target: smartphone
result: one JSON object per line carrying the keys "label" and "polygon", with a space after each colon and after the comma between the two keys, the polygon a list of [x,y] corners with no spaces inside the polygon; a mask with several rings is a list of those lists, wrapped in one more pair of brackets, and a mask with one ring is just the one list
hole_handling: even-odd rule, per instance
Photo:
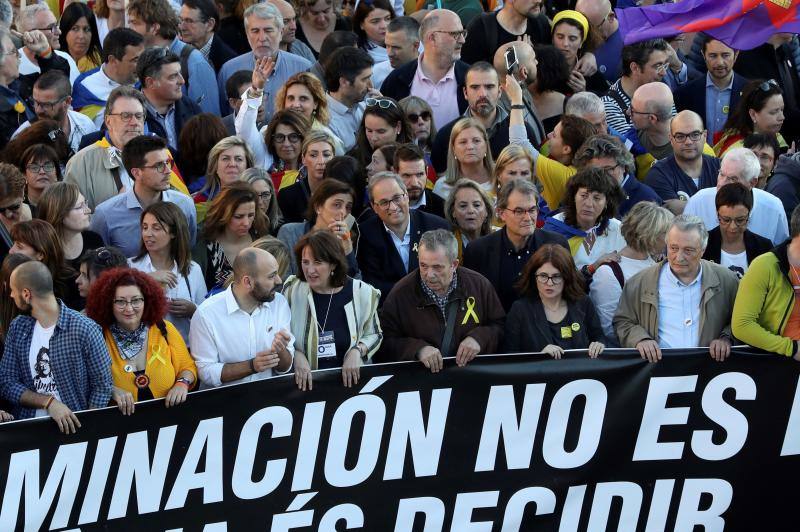
{"label": "smartphone", "polygon": [[513,46],[508,48],[504,55],[507,72],[507,74],[513,74],[514,69],[518,66],[517,56],[516,55],[515,49]]}

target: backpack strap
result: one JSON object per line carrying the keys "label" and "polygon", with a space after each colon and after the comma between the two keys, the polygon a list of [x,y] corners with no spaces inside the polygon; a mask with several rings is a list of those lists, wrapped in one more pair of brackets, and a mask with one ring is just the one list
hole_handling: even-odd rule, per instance
{"label": "backpack strap", "polygon": [[188,64],[189,58],[191,54],[195,49],[193,45],[188,44],[184,44],[184,46],[181,50],[179,55],[181,70],[181,74],[184,80],[185,85],[188,92],[190,80],[189,82],[189,71]]}
{"label": "backpack strap", "polygon": [[617,104],[622,111],[627,123],[631,123],[631,119],[625,111],[625,109],[629,106],[624,99],[620,93],[613,87],[606,92],[606,95],[613,99]]}
{"label": "backpack strap", "polygon": [[611,268],[612,272],[619,283],[621,288],[624,288],[625,281],[624,274],[619,263],[615,261],[610,261],[603,264]]}

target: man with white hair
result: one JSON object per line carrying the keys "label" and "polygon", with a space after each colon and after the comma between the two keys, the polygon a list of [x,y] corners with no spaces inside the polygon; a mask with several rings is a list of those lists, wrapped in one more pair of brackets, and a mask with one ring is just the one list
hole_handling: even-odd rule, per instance
{"label": "man with white hair", "polygon": [[733,148],[726,152],[722,159],[716,187],[701,189],[690,198],[684,210],[684,214],[699,216],[709,230],[719,226],[715,201],[717,190],[727,183],[739,182],[753,190],[753,205],[748,224],[748,230],[771,240],[775,246],[785,241],[789,237],[788,223],[783,205],[776,196],[755,187],[760,171],[759,159],[748,148]]}
{"label": "man with white hair", "polygon": [[708,240],[708,232],[700,218],[684,214],[676,217],[666,235],[667,259],[648,268],[626,281],[613,322],[614,328],[622,347],[637,348],[642,358],[655,363],[662,358],[662,348],[681,348],[708,347],[712,358],[720,362],[728,357],[732,343],[731,316],[738,286],[738,277],[725,267],[702,259]]}
{"label": "man with white hair", "polygon": [[[59,37],[61,33],[56,18],[50,10],[47,4],[34,4],[26,6],[21,12],[18,21],[19,31],[26,32],[36,30],[42,31],[47,38],[50,46],[54,53],[65,59],[69,64],[70,70],[69,75],[70,83],[74,83],[80,74],[77,64],[69,54],[60,50],[60,44]],[[36,56],[27,47],[22,47],[18,51],[20,55],[19,74],[23,75],[41,72]]]}
{"label": "man with white hair", "polygon": [[[270,58],[275,63],[261,92],[252,87],[245,93],[248,106],[258,108],[261,104],[262,95],[266,97],[265,106],[265,119],[268,120],[273,114],[275,105],[274,97],[278,90],[290,76],[309,69],[312,65],[308,60],[280,49],[283,27],[283,16],[275,5],[268,3],[250,5],[244,12],[244,23],[246,35],[252,51],[227,61],[218,74],[219,94],[226,94],[225,85],[229,77],[234,73],[241,70],[256,70],[256,60]],[[227,111],[228,103],[221,101],[221,106]]]}
{"label": "man with white hair", "polygon": [[621,135],[609,128],[606,119],[605,108],[603,103],[599,96],[591,92],[583,91],[574,94],[565,102],[564,115],[576,116],[585,119],[595,127],[598,134],[611,134],[621,138]]}

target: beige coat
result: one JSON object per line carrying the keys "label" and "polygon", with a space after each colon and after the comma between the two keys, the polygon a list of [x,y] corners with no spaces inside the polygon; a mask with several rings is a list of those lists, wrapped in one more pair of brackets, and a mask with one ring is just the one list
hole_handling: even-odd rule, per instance
{"label": "beige coat", "polygon": [[[661,269],[665,262],[661,262],[640,272],[625,283],[618,307],[613,319],[613,325],[621,346],[633,348],[641,341],[650,339],[658,341],[658,280]],[[722,266],[705,260],[701,260],[703,271],[701,283],[701,307],[699,329],[699,347],[707,347],[715,339],[722,337],[733,339],[730,326],[732,310],[738,287],[738,279],[734,273]]]}

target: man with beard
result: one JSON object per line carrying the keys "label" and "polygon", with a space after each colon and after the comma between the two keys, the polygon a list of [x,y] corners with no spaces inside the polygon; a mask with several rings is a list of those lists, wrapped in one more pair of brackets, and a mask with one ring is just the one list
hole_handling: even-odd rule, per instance
{"label": "man with beard", "polygon": [[[49,119],[58,122],[73,152],[78,152],[82,137],[97,130],[92,120],[83,114],[72,110],[72,89],[68,78],[62,71],[50,70],[39,77],[34,84],[32,102],[34,111],[38,119]],[[11,137],[13,138],[29,127],[31,122],[26,120]]]}
{"label": "man with beard", "polygon": [[365,108],[364,98],[370,93],[372,87],[371,78],[373,65],[373,61],[367,52],[358,48],[345,47],[335,50],[325,62],[325,83],[328,91],[326,96],[330,115],[329,127],[342,142],[346,151],[356,145],[356,133],[359,129]]}
{"label": "man with beard", "polygon": [[744,86],[749,81],[732,70],[739,53],[718,40],[708,38],[703,41],[702,51],[708,72],[705,78],[700,78],[692,81],[683,86],[675,92],[675,104],[678,111],[691,110],[699,115],[703,123],[707,125],[707,141],[713,145],[714,135],[721,131],[731,111],[736,109]]}
{"label": "man with beard", "polygon": [[[488,134],[491,152],[494,158],[498,157],[503,148],[510,144],[509,135],[509,113],[498,105],[500,94],[499,78],[497,72],[491,64],[482,61],[473,65],[468,69],[465,79],[464,94],[468,104],[468,108],[464,114],[444,126],[438,131],[434,141],[431,156],[434,168],[438,174],[442,174],[446,171],[448,148],[451,130],[457,121],[463,117],[470,117],[475,118],[483,124]],[[527,136],[530,142],[535,145],[536,134],[530,127],[526,125]]]}
{"label": "man with beard", "polygon": [[701,117],[693,111],[685,110],[674,117],[670,124],[670,142],[672,146],[673,154],[655,163],[647,174],[646,183],[664,200],[664,206],[677,215],[682,213],[689,198],[702,188],[715,187],[720,166],[719,160],[715,157],[702,153],[706,136]]}
{"label": "man with beard", "polygon": [[405,184],[407,190],[410,210],[420,210],[444,218],[444,201],[430,190],[426,188],[427,178],[427,167],[422,150],[416,144],[402,144],[396,149],[393,165],[397,173]]}
{"label": "man with beard", "polygon": [[112,391],[111,360],[100,328],[96,323],[68,307],[54,296],[52,276],[45,265],[37,261],[31,261],[18,266],[12,273],[10,279],[11,298],[23,314],[14,320],[6,337],[5,352],[0,365],[0,396],[14,406],[13,413],[16,419],[50,416],[57,424],[63,434],[75,433],[81,425],[74,411],[107,407]]}
{"label": "man with beard", "polygon": [[[107,102],[104,117],[107,130],[104,136],[96,142],[82,149],[68,161],[64,180],[78,185],[90,209],[94,211],[96,206],[115,195],[133,187],[133,181],[122,163],[121,149],[132,139],[143,134],[145,119],[145,99],[141,92],[129,86],[119,86],[112,91]],[[170,185],[178,191],[188,194],[185,184],[173,169],[170,173]]]}
{"label": "man with beard", "polygon": [[[495,54],[493,65],[498,74],[500,86],[504,86],[507,73],[506,56],[507,51],[513,48],[518,65],[512,67],[512,74],[519,83],[521,87],[524,109],[522,109],[525,123],[535,134],[534,146],[540,146],[546,140],[546,134],[543,124],[537,115],[537,111],[531,94],[528,89],[537,79],[537,61],[535,52],[532,46],[526,42],[513,42],[502,45]],[[502,92],[497,105],[507,112],[511,111],[511,102],[508,94]]]}
{"label": "man with beard", "polygon": [[208,298],[199,306],[192,317],[190,329],[190,343],[199,374],[201,389],[270,378],[274,373],[284,373],[292,367],[294,348],[294,338],[290,331],[291,312],[286,299],[278,291],[282,283],[276,259],[266,251],[253,247],[241,250],[233,261],[233,283],[227,289]]}

